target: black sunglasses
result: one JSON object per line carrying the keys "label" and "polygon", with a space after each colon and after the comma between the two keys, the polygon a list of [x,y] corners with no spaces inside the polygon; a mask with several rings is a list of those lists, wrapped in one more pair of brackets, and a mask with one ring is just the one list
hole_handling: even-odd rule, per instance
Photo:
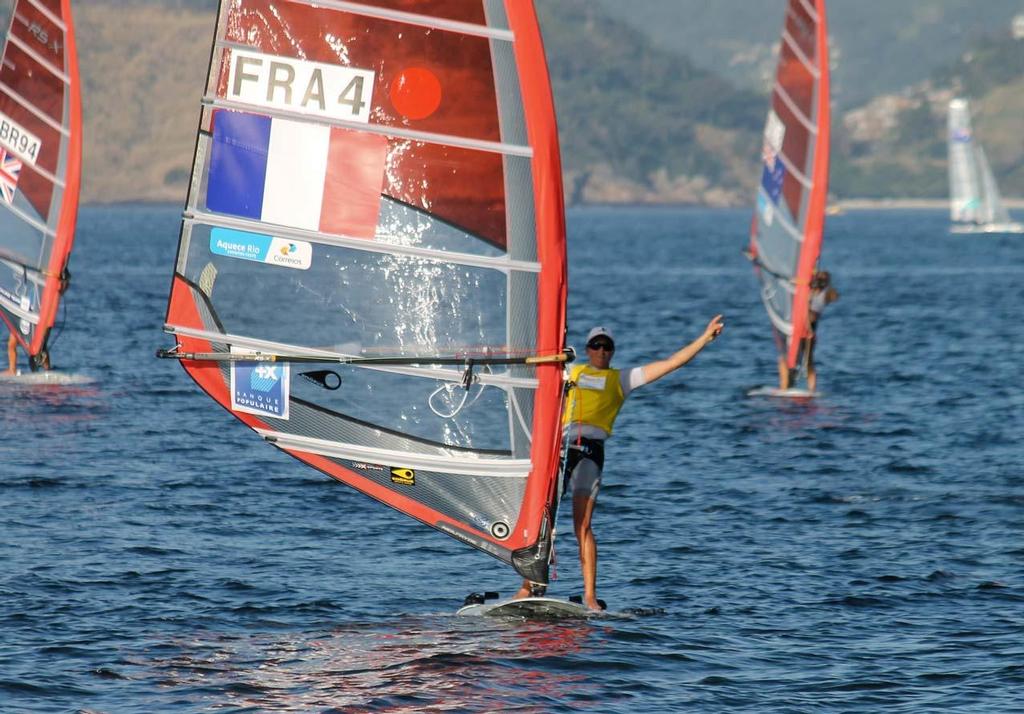
{"label": "black sunglasses", "polygon": [[598,342],[594,341],[587,344],[588,349],[597,350],[601,350],[609,352],[613,352],[615,349],[613,344],[609,342],[602,341]]}

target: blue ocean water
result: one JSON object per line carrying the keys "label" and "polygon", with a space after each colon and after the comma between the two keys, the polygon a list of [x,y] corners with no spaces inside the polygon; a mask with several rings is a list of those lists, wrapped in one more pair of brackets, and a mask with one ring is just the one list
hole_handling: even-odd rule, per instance
{"label": "blue ocean water", "polygon": [[[725,313],[727,331],[689,366],[630,397],[616,426],[595,521],[600,555],[600,594],[615,608],[664,607],[660,616],[575,623],[482,622],[452,616],[466,592],[514,589],[517,580],[504,565],[381,506],[272,449],[202,394],[176,364],[152,358],[155,348],[172,344],[160,331],[176,244],[179,211],[172,207],[89,207],[82,212],[65,325],[53,348],[55,365],[93,378],[91,385],[0,386],[0,712],[337,712],[510,711],[531,712],[808,711],[1020,711],[1024,686],[1024,476],[1019,441],[1024,425],[1024,242],[1021,238],[950,236],[943,212],[855,212],[830,219],[823,259],[842,295],[819,325],[819,399],[808,404],[747,397],[747,389],[775,380],[774,351],[753,275],[742,256],[749,211],[584,208],[570,212],[570,338],[578,346],[593,323],[607,324],[617,332],[616,366],[628,366],[665,356],[698,335],[712,314]],[[561,539],[556,596],[580,591],[572,535]]]}

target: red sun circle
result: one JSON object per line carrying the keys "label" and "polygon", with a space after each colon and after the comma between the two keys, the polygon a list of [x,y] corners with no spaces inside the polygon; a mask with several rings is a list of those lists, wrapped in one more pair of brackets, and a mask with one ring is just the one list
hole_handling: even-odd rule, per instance
{"label": "red sun circle", "polygon": [[390,97],[393,105],[398,112],[409,119],[416,120],[425,118],[434,113],[440,104],[442,95],[441,84],[436,75],[428,69],[417,67],[410,67],[400,72],[391,84],[390,91]]}

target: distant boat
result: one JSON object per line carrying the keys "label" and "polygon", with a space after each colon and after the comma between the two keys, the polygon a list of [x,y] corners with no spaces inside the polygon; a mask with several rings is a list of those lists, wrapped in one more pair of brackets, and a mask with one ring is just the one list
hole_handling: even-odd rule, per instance
{"label": "distant boat", "polygon": [[789,370],[797,369],[803,341],[810,335],[809,317],[810,281],[820,254],[828,188],[830,119],[830,88],[828,37],[824,0],[789,0],[786,10],[778,66],[764,133],[760,181],[751,228],[749,251],[761,288],[761,296],[773,329],[780,358]]}
{"label": "distant boat", "polygon": [[47,343],[57,315],[59,302],[67,283],[67,261],[73,242],[78,208],[82,141],[80,87],[70,0],[17,0],[12,11],[0,68],[0,317],[29,356],[33,367],[47,364]]}
{"label": "distant boat", "polygon": [[962,98],[955,98],[949,103],[948,124],[948,145],[950,192],[951,233],[1024,233],[1024,224],[1012,221],[1003,203],[983,148],[974,138],[971,126],[969,102]]}

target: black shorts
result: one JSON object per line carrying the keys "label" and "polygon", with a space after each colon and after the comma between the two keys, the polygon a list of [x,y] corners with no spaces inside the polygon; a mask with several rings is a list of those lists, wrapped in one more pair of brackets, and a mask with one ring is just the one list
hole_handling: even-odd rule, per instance
{"label": "black shorts", "polygon": [[563,491],[567,488],[570,477],[581,460],[588,459],[594,462],[599,470],[603,470],[604,460],[604,441],[596,439],[573,438],[568,445],[568,450],[563,478]]}

